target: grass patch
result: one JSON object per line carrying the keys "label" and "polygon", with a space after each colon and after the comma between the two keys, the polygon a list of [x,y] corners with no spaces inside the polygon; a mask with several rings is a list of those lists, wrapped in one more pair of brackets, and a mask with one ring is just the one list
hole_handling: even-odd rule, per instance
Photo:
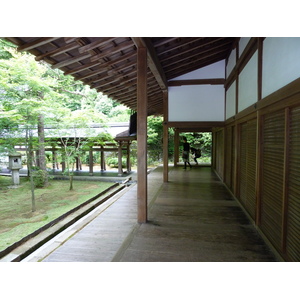
{"label": "grass patch", "polygon": [[30,184],[27,178],[20,178],[20,188],[10,188],[11,184],[11,178],[0,176],[0,252],[16,242],[65,213],[88,200],[92,197],[112,186],[114,183],[110,182],[88,181],[78,181],[74,182],[74,190],[69,191],[69,181],[65,180],[57,181],[51,179],[49,186],[44,188],[35,189],[35,195],[36,211],[32,213]]}

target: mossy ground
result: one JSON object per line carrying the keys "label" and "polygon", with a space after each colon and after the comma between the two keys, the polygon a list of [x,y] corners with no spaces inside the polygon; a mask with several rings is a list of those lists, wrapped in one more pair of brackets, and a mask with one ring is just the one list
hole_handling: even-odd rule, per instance
{"label": "mossy ground", "polygon": [[18,188],[11,188],[11,178],[0,176],[0,251],[1,251],[31,233],[82,203],[113,185],[114,183],[110,182],[90,181],[75,181],[73,190],[69,191],[69,181],[65,180],[60,181],[54,180],[50,180],[48,186],[43,188],[35,189],[35,200],[36,210],[32,213],[32,205],[30,185],[29,181],[25,178],[21,178],[20,185]]}

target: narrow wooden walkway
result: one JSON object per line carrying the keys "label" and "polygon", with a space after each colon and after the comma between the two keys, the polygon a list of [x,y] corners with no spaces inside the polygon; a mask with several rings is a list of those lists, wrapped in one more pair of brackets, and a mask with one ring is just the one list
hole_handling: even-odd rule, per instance
{"label": "narrow wooden walkway", "polygon": [[70,238],[65,241],[61,241],[57,248],[43,257],[33,253],[27,261],[62,262],[102,262],[106,261],[137,262],[238,262],[276,261],[276,258],[261,238],[240,207],[215,174],[209,167],[196,167],[185,170],[181,167],[170,167],[169,183],[162,183],[162,167],[159,167],[148,175],[149,196],[148,224],[137,224],[136,199],[136,185],[131,186],[131,188]]}

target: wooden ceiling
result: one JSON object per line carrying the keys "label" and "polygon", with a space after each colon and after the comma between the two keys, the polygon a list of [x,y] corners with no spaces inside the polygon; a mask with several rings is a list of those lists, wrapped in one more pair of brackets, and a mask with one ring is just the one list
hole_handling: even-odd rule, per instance
{"label": "wooden ceiling", "polygon": [[102,93],[136,111],[137,106],[137,70],[136,66],[137,56],[137,47],[144,46],[148,49],[148,115],[163,115],[163,90],[167,89],[168,81],[179,76],[227,58],[232,48],[236,38],[224,37],[152,37],[147,38],[127,37],[60,37],[54,38],[46,37],[10,37],[6,39],[17,45],[19,51],[27,51],[35,55],[37,61],[44,60],[55,68],[62,70],[65,75],[70,75]]}

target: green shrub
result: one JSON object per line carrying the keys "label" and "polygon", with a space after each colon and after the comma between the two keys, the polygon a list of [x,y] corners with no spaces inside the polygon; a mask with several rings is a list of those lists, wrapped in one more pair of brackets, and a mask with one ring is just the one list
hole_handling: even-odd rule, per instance
{"label": "green shrub", "polygon": [[[118,158],[116,157],[110,157],[108,158],[107,158],[106,162],[108,166],[110,166],[112,168],[118,168]],[[122,158],[122,167],[125,168],[126,166],[126,158]]]}
{"label": "green shrub", "polygon": [[46,171],[42,170],[35,170],[37,171],[33,171],[32,174],[35,187],[39,188],[43,187],[47,184],[48,180],[48,175]]}

